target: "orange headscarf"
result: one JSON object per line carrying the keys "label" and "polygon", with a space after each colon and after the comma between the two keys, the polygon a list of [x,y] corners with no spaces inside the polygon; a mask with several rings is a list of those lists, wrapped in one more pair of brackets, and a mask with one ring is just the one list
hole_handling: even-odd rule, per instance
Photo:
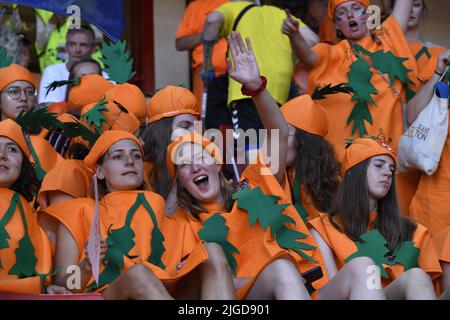
{"label": "orange headscarf", "polygon": [[190,134],[178,137],[175,141],[173,141],[167,148],[166,163],[168,172],[171,177],[175,176],[176,169],[175,168],[176,164],[174,162],[175,156],[177,151],[179,147],[186,143],[197,144],[203,147],[215,160],[216,164],[222,164],[222,157],[221,152],[217,145],[212,142],[203,136],[195,132],[188,133]]}
{"label": "orange headscarf", "polygon": [[395,166],[396,164],[396,157],[393,150],[389,145],[385,143],[380,141],[367,138],[362,138],[360,139],[356,139],[345,152],[344,157],[342,164],[342,174],[344,175],[349,169],[366,160],[372,157],[380,155],[389,155],[394,161]]}
{"label": "orange headscarf", "polygon": [[[133,113],[124,111],[119,108],[115,103],[111,101],[107,101],[107,104],[104,105],[108,111],[102,112],[107,122],[108,123],[103,125],[102,131],[109,130],[121,130],[126,131],[133,134],[135,132],[139,129],[140,123],[139,121]],[[81,117],[94,107],[97,103],[92,103],[85,106],[81,111]],[[85,120],[82,120],[82,122],[85,126],[89,128]]]}
{"label": "orange headscarf", "polygon": [[287,123],[299,129],[306,131],[306,132],[324,137],[328,132],[328,119],[325,111],[321,106],[316,105],[309,95],[302,95],[291,100],[284,104],[280,109]]}
{"label": "orange headscarf", "polygon": [[14,121],[10,119],[5,119],[7,120],[0,121],[0,136],[3,136],[8,138],[15,142],[21,149],[24,154],[28,159],[30,155],[30,151],[23,134],[22,129],[20,125]]}
{"label": "orange headscarf", "polygon": [[93,173],[95,173],[95,167],[98,161],[108,150],[112,145],[121,140],[125,140],[126,139],[131,140],[137,143],[141,151],[142,155],[144,154],[141,143],[135,136],[128,132],[119,130],[110,130],[104,132],[98,139],[95,143],[91,150],[84,160],[87,169]]}
{"label": "orange headscarf", "polygon": [[0,92],[7,86],[11,83],[17,81],[26,81],[33,85],[35,89],[37,86],[35,79],[29,71],[29,70],[17,64],[12,64],[8,66],[0,69]]}
{"label": "orange headscarf", "polygon": [[[347,2],[352,1],[352,0],[329,0],[328,7],[328,15],[334,22],[334,14],[337,7],[342,4]],[[366,7],[366,8],[370,6],[370,0],[353,0],[360,3],[361,4]]]}
{"label": "orange headscarf", "polygon": [[144,95],[142,91],[137,86],[127,83],[122,84],[116,84],[110,89],[105,93],[105,99],[118,102],[130,112],[134,113],[134,115],[138,118],[140,122],[145,124],[147,116],[147,111],[146,100]]}
{"label": "orange headscarf", "polygon": [[181,114],[191,114],[198,117],[200,114],[195,96],[188,90],[182,87],[169,86],[157,92],[151,99],[148,106],[148,113],[150,118],[148,119],[147,124],[167,117],[172,117]]}
{"label": "orange headscarf", "polygon": [[91,74],[80,77],[80,83],[70,88],[68,99],[68,103],[70,108],[80,109],[85,106],[91,103],[99,101],[104,98],[105,93],[113,86],[113,83],[103,78],[103,76],[96,74]]}

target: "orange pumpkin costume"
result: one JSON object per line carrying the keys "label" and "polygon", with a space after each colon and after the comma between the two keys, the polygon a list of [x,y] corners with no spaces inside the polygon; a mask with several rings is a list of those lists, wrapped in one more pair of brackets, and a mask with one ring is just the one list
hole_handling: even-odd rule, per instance
{"label": "orange pumpkin costume", "polygon": [[122,84],[115,84],[112,88],[105,92],[105,99],[111,101],[115,101],[119,103],[126,108],[129,112],[134,114],[142,125],[146,123],[147,115],[147,111],[146,100],[144,95],[142,91],[135,85],[128,83],[124,83]]}
{"label": "orange pumpkin costume", "polygon": [[439,260],[445,262],[450,263],[450,226],[440,232],[435,236],[434,236],[432,240],[432,244],[437,253],[439,257]]}
{"label": "orange pumpkin costume", "polygon": [[80,83],[70,88],[68,96],[68,100],[69,108],[74,109],[80,109],[85,106],[91,103],[97,102],[104,98],[105,93],[113,87],[113,83],[105,79],[102,75],[94,74],[91,74],[80,77]]}
{"label": "orange pumpkin costume", "polygon": [[[183,17],[176,34],[176,39],[186,36],[202,33],[205,20],[208,15],[224,3],[229,2],[229,0],[197,0],[189,3],[185,11]],[[192,51],[192,63],[193,91],[198,103],[202,105],[203,83],[201,78],[201,74],[203,67],[203,60],[204,56],[203,51],[203,45],[199,43]],[[215,70],[215,75],[218,76],[225,74],[227,71],[226,59],[227,43],[225,39],[220,39],[214,46],[212,54],[212,64]]]}
{"label": "orange pumpkin costume", "polygon": [[[108,244],[108,251],[100,269],[100,275],[98,287],[94,284],[87,289],[102,291],[106,286],[117,278],[125,270],[137,264],[143,264],[149,267],[157,277],[167,284],[172,284],[191,271],[208,258],[207,253],[200,242],[184,244],[186,238],[189,242],[194,238],[184,233],[191,230],[185,222],[171,219],[164,214],[164,201],[159,195],[146,191],[132,190],[112,192],[103,197],[99,203],[100,231]],[[91,199],[76,199],[61,202],[47,208],[43,212],[55,218],[67,228],[76,242],[80,250],[79,263],[84,257],[84,245],[88,239],[91,225],[94,215],[95,202]],[[114,143],[124,139],[135,141],[142,148],[137,138],[127,132],[114,130],[105,132],[97,141],[85,160],[87,168],[92,171],[98,161]],[[184,265],[178,269],[178,265],[185,259]],[[186,252],[185,247],[193,248],[191,252]]]}
{"label": "orange pumpkin costume", "polygon": [[200,116],[200,112],[197,101],[192,93],[185,88],[173,86],[168,86],[157,92],[151,99],[147,108],[149,116],[147,123],[151,123],[163,118],[172,117],[181,114],[191,114],[198,117]]}
{"label": "orange pumpkin costume", "polygon": [[[399,139],[403,132],[402,106],[393,90],[378,72],[372,68],[368,71],[369,66],[360,59],[356,58],[354,50],[347,39],[335,45],[320,43],[311,49],[317,54],[318,60],[314,68],[309,71],[307,94],[311,94],[317,86],[323,87],[330,84],[335,85],[342,83],[349,83],[349,74],[354,63],[353,82],[357,85],[366,85],[359,77],[369,76],[367,86],[373,86],[370,96],[377,105],[368,102],[368,111],[372,120],[372,125],[365,117],[360,122],[365,128],[370,136],[378,135],[381,127],[385,134],[393,139],[393,149],[397,148]],[[356,137],[362,133],[355,130],[353,135],[352,130],[356,123],[352,123],[350,116],[358,118],[362,116],[362,111],[355,114],[357,101],[353,100],[358,94],[339,93],[330,95],[321,101],[321,105],[325,110],[329,119],[333,119],[329,124],[329,129],[326,139],[333,145],[339,161],[343,158],[345,147],[345,139]],[[406,76],[410,79],[415,79],[417,75],[417,65],[411,50],[402,30],[395,18],[391,16],[381,25],[381,29],[375,33],[379,43],[371,37],[365,37],[354,44],[364,49],[359,55],[365,56],[367,52],[372,54],[383,50],[384,54],[390,54],[396,56],[391,60],[395,60],[410,71]],[[405,86],[396,76],[393,85],[403,98],[405,98]],[[336,5],[345,2],[344,0],[330,1],[334,6],[333,13]],[[380,63],[385,63],[388,59],[384,57]],[[389,79],[388,75],[384,75],[385,79]],[[403,62],[401,58],[407,58]]]}
{"label": "orange pumpkin costume", "polygon": [[29,70],[17,64],[12,64],[6,67],[0,68],[0,92],[7,86],[11,83],[17,81],[26,81],[33,85],[34,89],[38,87],[35,79],[29,71]]}
{"label": "orange pumpkin costume", "polygon": [[[224,208],[217,204],[206,205],[207,212],[200,213],[198,221],[182,209],[178,209],[175,216],[181,219],[188,219],[194,231],[199,237],[209,220],[219,214],[224,221],[227,229],[226,239],[237,251],[231,253],[236,262],[236,277],[243,278],[251,278],[237,293],[238,298],[243,299],[264,268],[276,259],[285,256],[291,259],[296,265],[300,272],[305,272],[315,267],[323,265],[321,256],[314,239],[291,203],[289,186],[286,180],[284,189],[272,174],[268,174],[270,169],[263,164],[262,160],[258,160],[257,164],[249,165],[242,174],[241,188],[245,190],[260,188],[265,197],[276,197],[276,204],[282,204],[282,214],[289,217],[290,223],[285,225],[286,229],[303,234],[302,238],[296,238],[309,247],[302,252],[312,258],[317,262],[312,262],[294,250],[281,247],[276,239],[266,227],[266,231],[260,223],[252,224],[248,212],[240,207],[239,200],[235,202],[230,212],[226,212]],[[222,159],[218,147],[208,140],[195,133],[191,133],[176,140],[169,145],[167,152],[167,163],[169,174],[174,175],[176,171],[172,155],[176,154],[177,149],[185,143],[195,143],[201,145],[215,159],[216,163],[220,163]],[[323,266],[324,276],[313,283],[314,288],[318,289],[326,283],[327,279]]]}
{"label": "orange pumpkin costume", "polygon": [[[302,95],[291,100],[284,104],[280,109],[287,123],[295,127],[308,133],[317,135],[321,137],[325,137],[328,131],[328,119],[325,111],[319,105],[315,104],[309,95]],[[304,210],[306,210],[308,220],[315,218],[319,215],[319,210],[315,207],[311,198],[303,189],[296,180],[295,168],[288,170],[288,179],[294,200],[293,204],[303,206]]]}
{"label": "orange pumpkin costume", "polygon": [[[10,189],[0,188],[0,291],[8,292],[37,294],[42,293],[46,281],[52,270],[51,253],[49,240],[39,225],[36,216],[26,200],[20,195]],[[26,157],[30,152],[23,136],[22,130],[18,124],[8,119],[0,122],[0,135],[8,138],[15,142],[21,149]]]}

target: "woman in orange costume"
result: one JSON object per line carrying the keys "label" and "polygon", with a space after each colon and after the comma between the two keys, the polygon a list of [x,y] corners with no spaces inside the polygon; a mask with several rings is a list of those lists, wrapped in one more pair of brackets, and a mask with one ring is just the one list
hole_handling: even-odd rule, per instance
{"label": "woman in orange costume", "polygon": [[[312,48],[308,47],[305,41],[297,31],[292,19],[288,18],[285,22],[295,53],[303,67],[309,72],[307,93],[311,94],[317,86],[321,87],[346,83],[354,93],[334,93],[327,96],[321,103],[330,119],[329,130],[326,139],[333,145],[339,161],[343,158],[345,147],[345,140],[352,137],[361,137],[367,134],[373,136],[379,134],[379,128],[383,129],[386,135],[392,138],[394,149],[397,148],[398,140],[403,132],[402,121],[402,104],[399,100],[405,100],[404,92],[411,79],[416,79],[417,67],[413,54],[404,35],[412,6],[412,0],[397,0],[392,15],[382,24],[380,29],[369,30],[367,23],[369,16],[367,9],[370,3],[368,0],[330,0],[328,14],[334,21],[336,28],[344,40],[335,45],[320,43]],[[395,91],[388,83],[392,82]],[[373,68],[379,69],[383,76]]]}
{"label": "woman in orange costume", "polygon": [[307,95],[303,95],[293,99],[284,104],[280,109],[289,127],[287,166],[288,179],[292,197],[292,202],[301,215],[305,222],[317,217],[320,212],[330,212],[339,184],[339,165],[335,157],[333,147],[324,138],[328,131],[328,121],[326,112]]}
{"label": "woman in orange costume", "polygon": [[[64,271],[70,265],[79,265],[81,272],[81,286],[76,291],[86,291],[93,290],[102,292],[107,299],[168,299],[172,297],[216,299],[232,298],[233,291],[225,281],[227,272],[226,260],[220,255],[221,249],[216,246],[208,246],[207,251],[203,245],[190,236],[187,224],[170,219],[164,213],[164,200],[157,194],[145,191],[143,151],[139,140],[131,134],[123,131],[111,130],[102,134],[93,147],[85,160],[86,165],[91,171],[95,171],[99,181],[100,201],[98,205],[99,211],[100,232],[103,239],[99,283],[93,282],[90,260],[84,247],[89,236],[90,226],[93,220],[95,203],[92,199],[79,199],[62,202],[60,207],[55,206],[45,211],[60,222],[57,233],[55,264],[63,270],[55,278],[55,283],[65,286],[68,276]],[[193,250],[186,251],[186,246]],[[72,214],[66,215],[67,210]]]}
{"label": "woman in orange costume", "polygon": [[[21,111],[26,111],[37,105],[36,94],[36,86],[34,78],[28,70],[16,64],[12,64],[0,69],[0,91],[1,95],[0,106],[0,120],[10,119],[15,120]],[[46,173],[63,160],[62,158],[45,139],[37,135],[30,135],[31,145],[36,153],[36,157],[31,154],[30,161],[35,164],[38,171],[38,179],[42,180]]]}
{"label": "woman in orange costume", "polygon": [[[410,213],[411,217],[428,227],[433,236],[450,225],[450,214],[448,213],[450,192],[449,181],[450,174],[448,169],[450,165],[450,134],[448,134],[442,152],[438,168],[432,176],[428,176],[422,173],[417,190],[411,202]],[[436,85],[445,71],[446,67],[450,65],[450,51],[448,50],[439,56],[438,62],[434,73],[430,80],[424,85],[420,89],[416,95],[408,103],[408,122],[413,123],[423,109],[432,99]]]}
{"label": "woman in orange costume", "polygon": [[0,251],[0,291],[7,292],[39,294],[45,293],[43,289],[48,276],[52,271],[52,264],[49,240],[38,224],[37,218],[29,204],[38,188],[38,182],[33,168],[28,159],[30,152],[22,132],[22,128],[11,119],[0,121]]}
{"label": "woman in orange costume", "polygon": [[442,300],[450,300],[450,226],[443,230],[432,239],[432,244],[438,255],[443,273],[440,282],[441,294],[439,298]]}
{"label": "woman in orange costume", "polygon": [[[253,91],[252,96],[264,126],[268,129],[267,144],[271,146],[272,129],[278,129],[280,142],[277,152],[281,155],[278,161],[272,160],[268,167],[262,153],[258,155],[255,163],[251,164],[244,170],[241,182],[233,196],[219,166],[222,159],[219,148],[205,138],[193,133],[179,138],[169,145],[167,153],[167,166],[170,174],[175,177],[177,188],[177,198],[180,208],[174,215],[188,220],[202,241],[220,243],[226,250],[227,258],[235,273],[235,285],[238,290],[238,297],[249,299],[306,299],[310,298],[300,273],[306,274],[315,267],[321,266],[322,257],[312,236],[298,213],[289,201],[289,186],[285,174],[288,144],[288,127],[275,101],[263,87],[264,82],[260,75],[250,43],[247,38],[248,52],[239,34],[233,32],[228,40],[234,63],[234,68],[229,63],[229,75],[244,86],[245,91]],[[336,298],[336,294],[322,294],[323,286],[345,286],[340,298],[360,298],[383,299],[380,290],[367,290],[365,279],[361,278],[364,268],[358,269],[356,262],[349,266],[333,282],[326,284],[327,279],[326,275],[313,283],[313,288],[321,288],[315,297],[324,298]],[[361,266],[370,261],[357,259]],[[233,205],[230,200],[237,200]]]}
{"label": "woman in orange costume", "polygon": [[148,176],[148,180],[153,191],[161,195],[166,201],[166,209],[169,214],[175,210],[176,203],[173,190],[173,180],[167,175],[166,158],[166,150],[172,138],[194,130],[194,126],[200,115],[197,102],[194,95],[188,90],[182,87],[169,86],[157,92],[152,98],[148,106],[148,123],[141,135],[144,142],[145,159],[147,164],[146,173]]}
{"label": "woman in orange costume", "polygon": [[[377,265],[377,269],[367,270],[368,282],[375,286],[383,287],[388,299],[435,299],[436,295],[432,281],[438,278],[442,272],[434,251],[429,249],[430,235],[425,227],[401,216],[398,206],[395,188],[395,176],[396,158],[390,146],[383,142],[365,138],[367,139],[356,139],[346,151],[342,167],[343,180],[337,197],[336,206],[328,215],[323,214],[309,223],[324,255],[327,271],[330,277],[337,271],[356,258],[362,256],[369,256]],[[383,278],[381,284],[369,280],[371,273],[381,273]]]}

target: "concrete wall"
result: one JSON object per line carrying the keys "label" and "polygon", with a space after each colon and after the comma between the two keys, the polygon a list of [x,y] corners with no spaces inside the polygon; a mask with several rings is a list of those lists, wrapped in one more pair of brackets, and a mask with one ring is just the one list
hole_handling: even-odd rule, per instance
{"label": "concrete wall", "polygon": [[428,8],[428,14],[425,20],[424,27],[424,38],[428,41],[430,41],[438,45],[446,46],[445,47],[450,49],[450,1],[446,0],[426,0],[426,4]]}
{"label": "concrete wall", "polygon": [[189,57],[187,52],[178,52],[175,48],[175,35],[180,21],[185,8],[185,0],[154,0],[154,27],[155,59],[155,88],[158,89],[169,84],[177,85],[182,84],[189,88]]}

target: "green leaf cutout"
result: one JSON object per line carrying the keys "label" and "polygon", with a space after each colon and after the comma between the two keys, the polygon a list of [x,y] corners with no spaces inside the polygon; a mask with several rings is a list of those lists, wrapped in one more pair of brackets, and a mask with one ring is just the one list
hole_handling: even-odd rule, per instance
{"label": "green leaf cutout", "polygon": [[73,79],[68,80],[64,80],[54,81],[45,87],[46,90],[45,95],[47,96],[50,92],[55,90],[57,88],[68,85],[78,85],[80,82],[80,78],[78,77]]}
{"label": "green leaf cutout", "polygon": [[240,254],[239,250],[232,244],[227,240],[227,236],[229,229],[225,223],[225,219],[219,214],[221,213],[217,213],[202,223],[203,227],[198,233],[200,239],[208,243],[216,243],[221,246],[225,254],[233,276],[236,276],[237,262],[232,253]]}
{"label": "green leaf cutout", "polygon": [[415,247],[413,241],[404,241],[395,251],[394,249],[393,255],[396,261],[404,266],[404,272],[410,269],[415,268],[419,266],[418,262],[420,251],[420,249]]}
{"label": "green leaf cutout", "polygon": [[4,47],[0,49],[0,68],[9,67],[7,66],[11,65],[14,59],[13,57],[8,55],[7,49]]}
{"label": "green leaf cutout", "polygon": [[106,100],[101,100],[93,107],[86,113],[84,114],[83,115],[81,119],[86,121],[89,127],[94,128],[98,130],[98,132],[102,132],[102,125],[103,123],[107,123],[107,121],[103,113],[104,112],[109,112],[108,108],[104,106],[108,103],[107,102]]}
{"label": "green leaf cutout", "polygon": [[57,119],[57,114],[49,112],[47,107],[42,108],[38,109],[38,108],[33,107],[26,111],[22,111],[17,117],[15,121],[22,127],[22,129],[28,132],[39,132],[43,128],[50,130],[53,130],[62,128],[62,122]]}
{"label": "green leaf cutout", "polygon": [[111,43],[108,45],[105,41],[102,44],[101,52],[103,56],[102,61],[106,66],[105,71],[109,76],[109,80],[112,80],[120,84],[125,83],[134,76],[136,72],[132,70],[133,68],[133,60],[130,56],[130,52],[126,48],[126,41],[119,41],[116,43]]}
{"label": "green leaf cutout", "polygon": [[353,90],[344,83],[340,83],[340,84],[333,86],[329,84],[324,87],[317,86],[311,96],[312,100],[321,100],[326,99],[326,96],[334,94],[343,93],[349,94],[353,93]]}
{"label": "green leaf cutout", "polygon": [[400,80],[403,84],[409,84],[413,82],[407,77],[407,72],[413,71],[404,67],[403,62],[408,60],[408,58],[403,58],[395,56],[391,51],[385,52],[381,51],[377,51],[373,56],[373,63],[375,68],[379,70],[384,74],[388,74],[392,84],[396,78]]}

